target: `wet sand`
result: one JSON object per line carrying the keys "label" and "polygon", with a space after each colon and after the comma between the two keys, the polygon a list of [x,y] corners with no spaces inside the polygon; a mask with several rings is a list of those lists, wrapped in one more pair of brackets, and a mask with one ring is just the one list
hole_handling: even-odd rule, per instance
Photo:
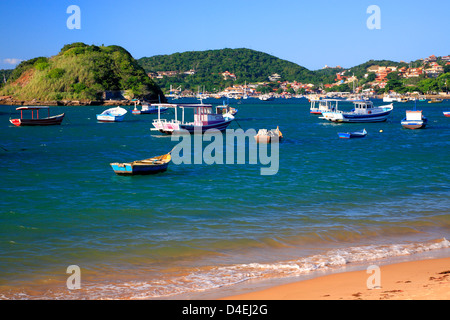
{"label": "wet sand", "polygon": [[281,285],[259,291],[224,298],[224,300],[450,300],[450,258],[442,258],[405,262],[381,266],[369,272],[368,270],[346,272],[328,275],[302,281]]}

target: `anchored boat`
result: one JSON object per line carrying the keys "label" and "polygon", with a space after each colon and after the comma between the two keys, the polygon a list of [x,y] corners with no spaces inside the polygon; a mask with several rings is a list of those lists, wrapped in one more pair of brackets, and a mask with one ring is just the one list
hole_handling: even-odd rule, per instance
{"label": "anchored boat", "polygon": [[254,137],[257,143],[265,143],[280,142],[283,137],[283,136],[278,126],[276,127],[278,128],[269,130],[265,129],[260,129],[257,134]]}
{"label": "anchored boat", "polygon": [[123,121],[124,118],[127,112],[127,110],[121,107],[116,107],[105,110],[101,114],[97,114],[97,120],[101,122],[114,122]]}
{"label": "anchored boat", "polygon": [[[137,107],[137,104],[141,102],[136,100],[134,101],[135,103],[133,111],[132,109],[132,114],[136,115],[143,114],[157,114],[158,112],[158,107],[150,104],[146,102],[141,103],[141,109],[140,111]],[[162,113],[166,112],[169,109],[166,107],[162,107],[160,111]]]}
{"label": "anchored boat", "polygon": [[366,136],[367,134],[367,132],[364,128],[362,131],[348,132],[344,132],[338,133],[339,138],[347,139],[354,138],[362,138]]}
{"label": "anchored boat", "polygon": [[412,129],[416,129],[425,128],[427,124],[427,118],[423,116],[423,115],[421,110],[407,110],[406,112],[406,116],[403,120],[402,118],[401,124],[403,128]]}
{"label": "anchored boat", "polygon": [[167,154],[147,159],[134,161],[129,163],[112,163],[110,164],[116,174],[121,175],[144,175],[153,174],[161,172],[166,171],[171,160],[170,152]]}
{"label": "anchored boat", "polygon": [[323,118],[329,121],[336,122],[350,122],[354,123],[373,122],[379,122],[386,121],[393,109],[393,104],[383,106],[379,107],[375,107],[371,101],[360,101],[353,101],[354,109],[348,112],[343,111],[339,110],[332,111],[322,112]]}
{"label": "anchored boat", "polygon": [[[155,131],[159,131],[165,134],[182,133],[186,131],[190,133],[203,133],[209,129],[217,129],[223,132],[234,119],[234,117],[228,117],[221,113],[217,110],[213,110],[213,106],[209,104],[155,104],[159,110],[163,107],[174,108],[175,119],[167,120],[169,119],[161,119],[161,113],[158,111],[158,118],[153,121],[153,126],[155,127],[149,130]],[[193,110],[194,116],[194,121],[190,122],[185,121],[185,109],[189,109]],[[177,111],[178,108],[182,109],[181,122],[178,118]]]}
{"label": "anchored boat", "polygon": [[[56,125],[60,125],[63,120],[65,113],[58,115],[54,116],[50,116],[50,108],[47,106],[27,106],[23,107],[19,107],[15,110],[20,110],[21,114],[20,119],[11,119],[9,120],[13,125],[18,126],[39,126]],[[48,116],[43,118],[39,116],[39,110],[48,110]],[[24,118],[23,111],[31,111],[31,118]]]}
{"label": "anchored boat", "polygon": [[338,102],[343,100],[329,99],[323,99],[321,100],[310,100],[311,104],[310,109],[310,113],[313,114],[317,114],[321,115],[324,112],[333,111],[337,110]]}

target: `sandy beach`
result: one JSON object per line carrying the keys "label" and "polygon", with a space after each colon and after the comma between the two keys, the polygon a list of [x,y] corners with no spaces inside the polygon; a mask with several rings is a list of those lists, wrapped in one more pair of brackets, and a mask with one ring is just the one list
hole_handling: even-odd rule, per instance
{"label": "sandy beach", "polygon": [[250,293],[228,297],[223,300],[446,300],[450,299],[450,258],[433,259],[398,263],[382,266],[369,272],[367,270],[338,273],[278,286]]}

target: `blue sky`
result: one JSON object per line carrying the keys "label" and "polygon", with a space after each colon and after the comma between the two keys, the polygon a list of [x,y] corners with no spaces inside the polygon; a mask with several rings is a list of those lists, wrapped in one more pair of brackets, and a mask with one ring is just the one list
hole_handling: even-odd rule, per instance
{"label": "blue sky", "polygon": [[[421,1],[391,0],[317,0],[313,1],[293,0],[274,1],[260,0],[166,0],[162,1],[144,0],[111,1],[99,0],[0,0],[0,29],[2,33],[0,52],[0,69],[14,67],[18,61],[41,56],[51,56],[57,54],[64,44],[81,41],[89,44],[120,45],[129,51],[135,58],[179,52],[228,48],[248,48],[268,53],[280,58],[296,63],[312,70],[321,69],[324,65],[350,67],[373,59],[382,59],[411,61],[434,54],[438,56],[450,54],[450,38],[448,14],[450,10],[450,0]],[[78,5],[81,11],[81,30],[68,30],[66,22],[71,15],[65,12],[70,5]],[[369,5],[378,5],[381,13],[381,29],[370,30],[366,23],[371,15],[366,12]]]}

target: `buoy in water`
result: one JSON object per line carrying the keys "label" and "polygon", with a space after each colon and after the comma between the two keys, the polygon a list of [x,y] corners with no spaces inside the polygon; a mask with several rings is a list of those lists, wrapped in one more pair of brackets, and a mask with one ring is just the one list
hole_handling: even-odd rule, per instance
{"label": "buoy in water", "polygon": [[381,133],[384,131],[382,130],[378,131]]}

